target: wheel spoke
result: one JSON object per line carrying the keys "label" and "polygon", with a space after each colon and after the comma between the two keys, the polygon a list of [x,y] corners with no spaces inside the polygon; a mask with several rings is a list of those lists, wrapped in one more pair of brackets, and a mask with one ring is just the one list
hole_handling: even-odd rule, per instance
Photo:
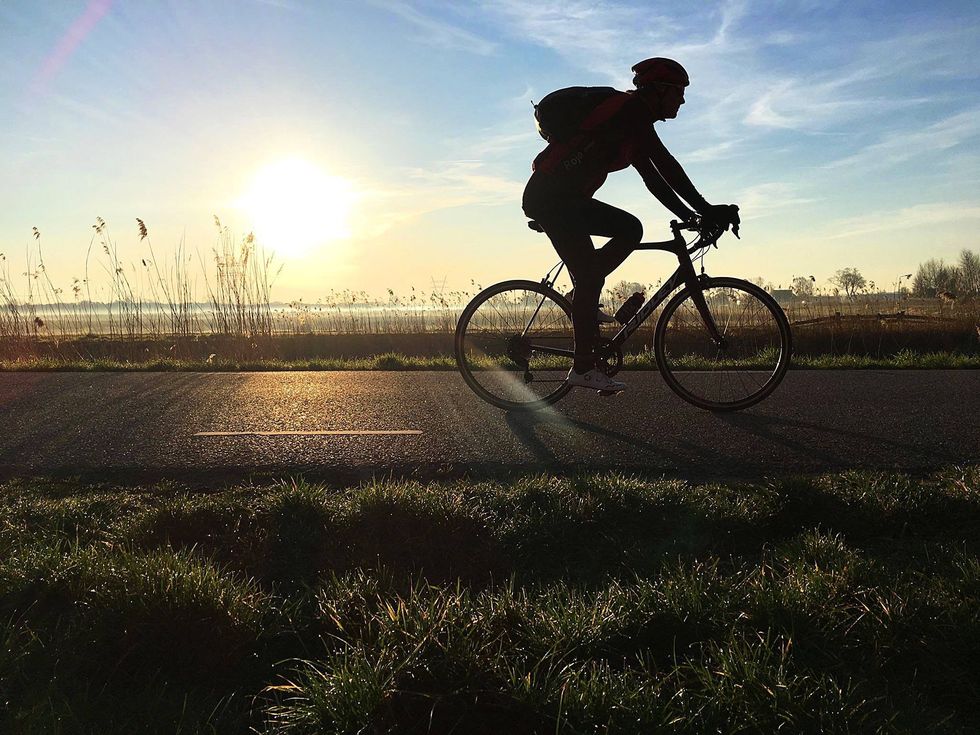
{"label": "wheel spoke", "polygon": [[[566,393],[565,376],[571,367],[574,339],[570,312],[551,289],[529,282],[507,282],[490,288],[479,294],[464,310],[457,328],[456,343],[457,362],[466,381],[481,398],[503,408],[540,407],[556,400]],[[563,354],[554,354],[554,350],[562,350]],[[534,346],[549,350],[544,352]]]}

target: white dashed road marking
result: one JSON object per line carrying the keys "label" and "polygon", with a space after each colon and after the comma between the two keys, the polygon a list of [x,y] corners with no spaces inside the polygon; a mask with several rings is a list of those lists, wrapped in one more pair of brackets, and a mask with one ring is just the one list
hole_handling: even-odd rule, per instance
{"label": "white dashed road marking", "polygon": [[192,435],[198,437],[260,436],[336,436],[389,435],[420,435],[424,432],[420,430],[344,430],[340,431],[249,431],[227,432],[198,432]]}

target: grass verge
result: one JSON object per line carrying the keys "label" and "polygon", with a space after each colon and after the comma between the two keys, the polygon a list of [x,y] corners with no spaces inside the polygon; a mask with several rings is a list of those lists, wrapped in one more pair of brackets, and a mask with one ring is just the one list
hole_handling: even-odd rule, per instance
{"label": "grass verge", "polygon": [[[69,359],[33,358],[14,360],[0,360],[0,372],[118,372],[131,371],[154,372],[321,371],[360,371],[383,370],[406,371],[452,371],[457,369],[453,355],[413,356],[390,352],[368,357],[348,357],[296,359],[253,359],[247,360],[216,358],[207,360],[173,359],[169,358],[137,361],[105,359]],[[919,353],[903,351],[891,357],[874,357],[858,355],[840,355],[794,356],[792,367],[798,369],[980,369],[980,356],[946,352]],[[657,370],[656,361],[651,353],[625,356],[624,370]],[[686,365],[690,370],[711,369],[711,362],[691,359]],[[555,366],[567,368],[567,362],[562,361]],[[542,361],[538,369],[547,369]]]}
{"label": "grass verge", "polygon": [[562,478],[539,476],[504,482],[421,484],[391,481],[337,489],[298,481],[191,493],[177,486],[113,487],[23,479],[0,487],[0,732],[227,732],[300,733],[463,732],[471,733],[824,732],[976,732],[980,726],[980,561],[980,468],[951,468],[922,479],[892,473],[852,473],[733,486],[699,485],[616,474]]}

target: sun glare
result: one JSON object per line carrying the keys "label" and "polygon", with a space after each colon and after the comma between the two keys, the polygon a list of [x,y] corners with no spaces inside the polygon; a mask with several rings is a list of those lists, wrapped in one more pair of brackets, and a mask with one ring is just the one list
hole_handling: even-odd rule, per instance
{"label": "sun glare", "polygon": [[285,257],[299,257],[329,242],[349,238],[351,234],[349,218],[355,195],[352,185],[346,179],[331,176],[310,162],[302,159],[287,159],[265,166],[256,173],[239,203],[248,218],[258,241],[265,246]]}

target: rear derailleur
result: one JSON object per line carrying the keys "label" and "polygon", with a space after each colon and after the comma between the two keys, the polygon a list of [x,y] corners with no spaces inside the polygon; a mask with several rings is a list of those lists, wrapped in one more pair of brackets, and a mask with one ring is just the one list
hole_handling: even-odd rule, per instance
{"label": "rear derailleur", "polygon": [[507,349],[507,356],[520,368],[524,370],[523,379],[525,384],[529,384],[533,381],[534,377],[529,368],[529,361],[533,351],[529,342],[523,335],[514,335],[508,340]]}

